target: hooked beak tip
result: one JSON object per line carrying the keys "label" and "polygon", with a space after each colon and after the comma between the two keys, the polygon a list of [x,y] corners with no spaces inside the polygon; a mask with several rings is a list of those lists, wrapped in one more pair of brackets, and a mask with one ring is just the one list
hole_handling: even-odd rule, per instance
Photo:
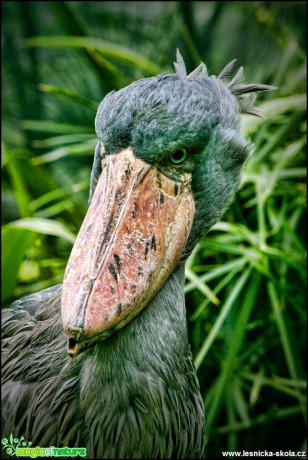
{"label": "hooked beak tip", "polygon": [[77,342],[77,340],[73,338],[69,338],[67,342],[67,352],[70,358],[75,358],[80,352],[81,347],[79,342]]}

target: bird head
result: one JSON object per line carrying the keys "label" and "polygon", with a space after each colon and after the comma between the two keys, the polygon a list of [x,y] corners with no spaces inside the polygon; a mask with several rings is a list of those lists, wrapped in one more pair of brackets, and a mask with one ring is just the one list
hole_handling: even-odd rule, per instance
{"label": "bird head", "polygon": [[256,92],[275,89],[268,85],[244,84],[242,67],[232,79],[228,79],[235,61],[227,65],[218,76],[209,76],[203,63],[188,76],[182,56],[177,52],[176,72],[139,80],[116,92],[109,93],[99,105],[95,122],[98,139],[91,176],[90,205],[73,248],[66,270],[63,286],[61,306],[63,327],[68,337],[68,354],[73,357],[96,342],[107,338],[130,322],[153,298],[178,264],[184,261],[197,242],[222,215],[239,186],[243,163],[251,151],[251,143],[240,133],[240,113],[245,112],[260,116],[260,112],[253,105]]}

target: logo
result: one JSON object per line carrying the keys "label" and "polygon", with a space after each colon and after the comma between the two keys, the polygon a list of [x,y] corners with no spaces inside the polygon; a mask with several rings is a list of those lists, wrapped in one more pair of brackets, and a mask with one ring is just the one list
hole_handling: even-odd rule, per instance
{"label": "logo", "polygon": [[14,438],[12,433],[9,438],[3,438],[1,442],[3,446],[3,449],[7,455],[21,457],[29,457],[33,458],[40,457],[86,457],[87,453],[87,449],[82,447],[75,447],[71,448],[66,446],[60,448],[53,446],[48,447],[32,446],[32,442],[25,441],[24,435],[20,438]]}
{"label": "logo", "polygon": [[7,438],[3,438],[1,442],[4,447],[3,448],[6,453],[10,455],[16,455],[16,448],[22,447],[23,448],[30,447],[32,444],[32,442],[27,442],[23,436],[19,439],[18,438],[14,438],[12,434],[11,434],[9,439]]}

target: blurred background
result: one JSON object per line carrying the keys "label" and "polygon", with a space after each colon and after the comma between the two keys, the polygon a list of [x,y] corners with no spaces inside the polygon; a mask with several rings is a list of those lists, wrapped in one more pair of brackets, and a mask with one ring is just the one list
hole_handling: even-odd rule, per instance
{"label": "blurred background", "polygon": [[163,71],[173,72],[176,48],[180,49],[190,73],[203,60],[211,73],[217,75],[228,62],[236,58],[238,67],[243,65],[247,82],[277,85],[279,90],[258,95],[257,106],[263,109],[266,119],[242,116],[242,130],[255,144],[255,151],[245,164],[242,186],[224,217],[197,246],[186,265],[187,321],[190,341],[206,409],[206,454],[208,458],[220,457],[223,450],[305,451],[306,397],[305,369],[306,321],[305,299],[306,291],[306,169],[305,156],[306,120],[306,2],[233,2],[120,2],[4,2],[2,6],[2,292],[4,308],[17,298],[61,282],[73,242],[87,209],[89,179],[96,140],[94,118],[98,104],[109,91],[120,88],[140,78],[154,75]]}

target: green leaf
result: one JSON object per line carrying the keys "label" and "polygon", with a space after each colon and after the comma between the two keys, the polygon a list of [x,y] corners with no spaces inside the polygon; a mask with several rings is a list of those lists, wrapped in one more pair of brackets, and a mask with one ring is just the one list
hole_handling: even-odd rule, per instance
{"label": "green leaf", "polygon": [[232,427],[228,426],[224,426],[216,428],[212,433],[213,435],[220,434],[225,434],[231,431],[237,431],[246,430],[249,428],[260,425],[268,424],[272,421],[276,421],[292,417],[300,413],[300,409],[297,405],[284,408],[274,411],[271,409],[261,415],[256,417],[250,421],[250,426],[247,426],[247,424],[241,422],[235,423]]}
{"label": "green leaf", "polygon": [[72,134],[67,134],[55,136],[40,140],[33,140],[33,146],[37,148],[47,148],[66,145],[67,144],[76,144],[80,142],[91,140],[95,137],[93,133],[83,133],[79,134],[76,133]]}
{"label": "green leaf", "polygon": [[62,134],[77,133],[75,134],[86,133],[90,133],[95,135],[94,128],[91,126],[83,126],[54,122],[46,120],[30,120],[22,120],[20,123],[22,128],[26,130],[30,130],[35,132],[39,132],[56,134],[57,133]]}
{"label": "green leaf", "polygon": [[62,223],[58,221],[49,219],[39,218],[29,218],[27,219],[23,219],[9,223],[4,226],[6,230],[13,229],[25,229],[37,233],[56,236],[65,240],[73,244],[75,240],[75,235]]}
{"label": "green leaf", "polygon": [[83,48],[89,50],[95,50],[99,51],[104,55],[115,59],[121,62],[127,63],[136,67],[148,74],[156,74],[161,72],[161,68],[148,59],[126,47],[102,40],[97,38],[77,36],[38,36],[27,39],[28,45],[35,47],[58,48]]}
{"label": "green leaf", "polygon": [[[185,293],[189,292],[197,287],[200,282],[204,283],[223,275],[226,273],[229,273],[243,267],[246,262],[245,258],[239,258],[224,264],[220,264],[218,267],[208,271],[203,275],[197,277],[197,284],[193,281],[185,285]],[[188,280],[191,277],[187,276]],[[187,267],[185,271],[188,271]]]}
{"label": "green leaf", "polygon": [[25,164],[28,160],[25,155],[16,155],[16,151],[12,150],[6,149],[6,167],[11,179],[15,196],[18,204],[19,212],[22,217],[28,217],[32,215],[31,200],[28,188],[23,171]]}
{"label": "green leaf", "polygon": [[[262,110],[264,114],[269,120],[273,120],[279,118],[287,112],[301,111],[305,111],[307,103],[307,94],[299,94],[290,96],[277,98],[267,101],[258,105],[258,108]],[[264,121],[261,119],[247,115],[242,116],[241,124],[244,134],[250,135],[257,131],[257,130]]]}
{"label": "green leaf", "polygon": [[4,226],[2,230],[2,298],[4,302],[13,297],[14,289],[17,283],[18,277],[18,273],[20,265],[25,256],[27,250],[33,243],[35,236],[31,231],[21,228],[9,228],[8,226]]}
{"label": "green leaf", "polygon": [[97,144],[97,139],[92,139],[85,142],[74,145],[64,146],[54,150],[48,153],[35,157],[31,161],[33,165],[40,165],[46,163],[52,162],[70,155],[93,155],[94,150]]}
{"label": "green leaf", "polygon": [[63,98],[72,101],[90,109],[96,112],[98,107],[99,103],[97,102],[81,96],[75,92],[67,88],[58,87],[46,84],[39,84],[39,88],[42,92]]}
{"label": "green leaf", "polygon": [[[273,283],[269,282],[267,285],[269,295],[272,305],[274,315],[277,326],[280,336],[281,343],[290,375],[293,380],[298,380],[298,373],[296,363],[296,357],[292,354],[295,353],[295,347],[291,342],[287,324],[285,320],[278,294]],[[302,411],[303,417],[306,423],[306,408],[303,402],[299,391],[296,391],[298,400]]]}
{"label": "green leaf", "polygon": [[231,309],[241,292],[251,272],[251,267],[247,268],[242,275],[238,280],[231,293],[225,303],[222,307],[218,316],[212,328],[210,333],[207,337],[197,355],[195,361],[195,365],[198,370],[201,364],[209,350],[213,342],[217,336],[223,324]]}
{"label": "green leaf", "polygon": [[[242,346],[245,335],[247,325],[257,296],[261,278],[259,274],[255,272],[251,278],[245,293],[244,301],[242,302],[239,315],[232,334],[232,339],[228,345],[225,358],[222,366],[222,370],[218,379],[215,394],[208,409],[207,418],[207,430],[209,434],[212,429],[215,421],[219,414],[227,385],[232,381],[232,373],[236,370],[237,357]],[[251,272],[250,268],[245,271],[232,291],[228,302],[227,300],[228,310],[225,306],[224,315],[221,312],[214,326],[216,335],[221,326],[224,319],[227,313],[243,288]],[[237,400],[238,406],[246,422],[248,421],[247,409],[243,407],[243,403]],[[196,365],[199,364],[201,358],[204,357],[204,349],[203,354],[199,353],[196,360]]]}
{"label": "green leaf", "polygon": [[216,305],[217,305],[221,302],[219,300],[213,292],[205,283],[201,281],[199,277],[197,277],[187,266],[186,271],[186,277],[193,283],[195,287],[201,291],[206,297],[208,297],[210,301]]}

